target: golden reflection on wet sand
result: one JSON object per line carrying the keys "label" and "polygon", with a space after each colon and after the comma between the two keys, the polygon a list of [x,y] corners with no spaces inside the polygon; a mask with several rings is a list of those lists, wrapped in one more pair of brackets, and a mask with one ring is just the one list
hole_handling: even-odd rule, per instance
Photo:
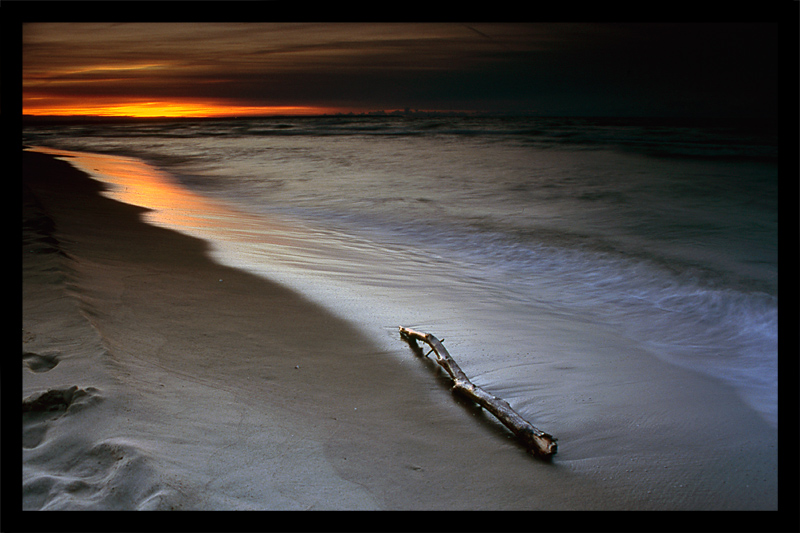
{"label": "golden reflection on wet sand", "polygon": [[287,234],[292,232],[291,228],[269,223],[269,219],[235,210],[231,207],[194,193],[175,182],[174,178],[141,160],[113,155],[69,151],[35,146],[34,151],[46,153],[66,160],[95,179],[109,185],[109,189],[102,193],[109,198],[148,209],[143,216],[152,224],[177,230],[196,237],[228,240],[262,242],[268,241],[273,244],[291,244]]}

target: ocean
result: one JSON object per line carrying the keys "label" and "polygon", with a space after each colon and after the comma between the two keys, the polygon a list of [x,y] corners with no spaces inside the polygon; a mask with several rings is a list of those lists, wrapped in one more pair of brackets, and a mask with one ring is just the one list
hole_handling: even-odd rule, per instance
{"label": "ocean", "polygon": [[[113,185],[110,196],[150,208],[145,220],[206,239],[216,260],[290,286],[362,328],[390,353],[398,351],[400,324],[444,337],[452,355],[475,383],[506,399],[535,420],[554,420],[557,413],[537,412],[537,403],[557,369],[603,366],[597,339],[614,339],[614,346],[630,347],[631,357],[651,358],[722,382],[772,426],[777,426],[777,214],[778,192],[777,133],[753,122],[417,115],[413,116],[348,116],[175,120],[81,124],[34,124],[24,128],[23,143],[57,150],[94,177]],[[136,181],[146,174],[151,185]]]}

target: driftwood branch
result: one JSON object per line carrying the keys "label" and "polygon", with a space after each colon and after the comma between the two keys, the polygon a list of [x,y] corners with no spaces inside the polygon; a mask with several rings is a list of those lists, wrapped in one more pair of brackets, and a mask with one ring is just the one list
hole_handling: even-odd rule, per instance
{"label": "driftwood branch", "polygon": [[403,338],[416,346],[416,340],[427,343],[436,355],[437,363],[449,374],[453,381],[453,390],[472,400],[491,413],[516,435],[529,451],[535,455],[542,457],[549,458],[557,452],[556,438],[538,429],[524,419],[510,407],[507,402],[489,393],[472,383],[452,358],[439,340],[431,334],[419,332],[402,326],[398,329]]}

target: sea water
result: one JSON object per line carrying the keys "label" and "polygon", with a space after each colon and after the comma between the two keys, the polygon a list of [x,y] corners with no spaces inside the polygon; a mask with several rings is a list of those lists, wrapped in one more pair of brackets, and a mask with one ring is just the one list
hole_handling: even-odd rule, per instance
{"label": "sea water", "polygon": [[774,131],[754,123],[567,118],[446,116],[330,116],[324,117],[150,121],[132,123],[34,126],[25,129],[24,141],[34,145],[130,157],[159,170],[176,187],[229,207],[234,216],[190,227],[154,213],[149,221],[207,238],[217,260],[291,286],[363,328],[389,351],[398,344],[397,325],[414,327],[446,338],[462,368],[479,384],[523,406],[535,396],[537,360],[592,355],[591,333],[599,327],[655,358],[710,377],[728,385],[770,424],[777,425],[777,144]]}

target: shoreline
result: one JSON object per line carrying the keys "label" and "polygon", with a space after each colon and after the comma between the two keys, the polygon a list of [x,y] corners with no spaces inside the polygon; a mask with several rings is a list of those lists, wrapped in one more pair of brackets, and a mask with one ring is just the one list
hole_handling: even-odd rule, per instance
{"label": "shoreline", "polygon": [[[142,209],[99,196],[100,185],[68,164],[40,154],[25,153],[25,181],[38,199],[39,220],[52,220],[48,253],[27,251],[23,238],[23,280],[23,398],[48,390],[59,390],[64,408],[23,417],[23,453],[24,501],[55,507],[229,509],[636,509],[769,508],[778,501],[770,489],[772,451],[762,451],[746,470],[763,495],[722,486],[740,481],[726,469],[751,451],[732,450],[711,466],[719,483],[670,502],[673,493],[658,497],[623,482],[599,483],[595,474],[605,459],[581,466],[548,465],[530,458],[491,421],[467,405],[455,402],[437,379],[416,380],[432,371],[410,356],[404,365],[380,350],[351,325],[291,291],[257,276],[211,262],[204,242],[141,222]],[[683,465],[665,460],[668,467],[688,470],[678,475],[691,483],[700,464]],[[731,491],[728,501],[714,504],[715,489]],[[744,414],[743,427],[759,428],[755,415]],[[84,392],[63,400],[72,385]],[[81,459],[98,456],[102,469]],[[47,233],[46,222],[29,231]],[[76,335],[82,343],[65,342]]]}

